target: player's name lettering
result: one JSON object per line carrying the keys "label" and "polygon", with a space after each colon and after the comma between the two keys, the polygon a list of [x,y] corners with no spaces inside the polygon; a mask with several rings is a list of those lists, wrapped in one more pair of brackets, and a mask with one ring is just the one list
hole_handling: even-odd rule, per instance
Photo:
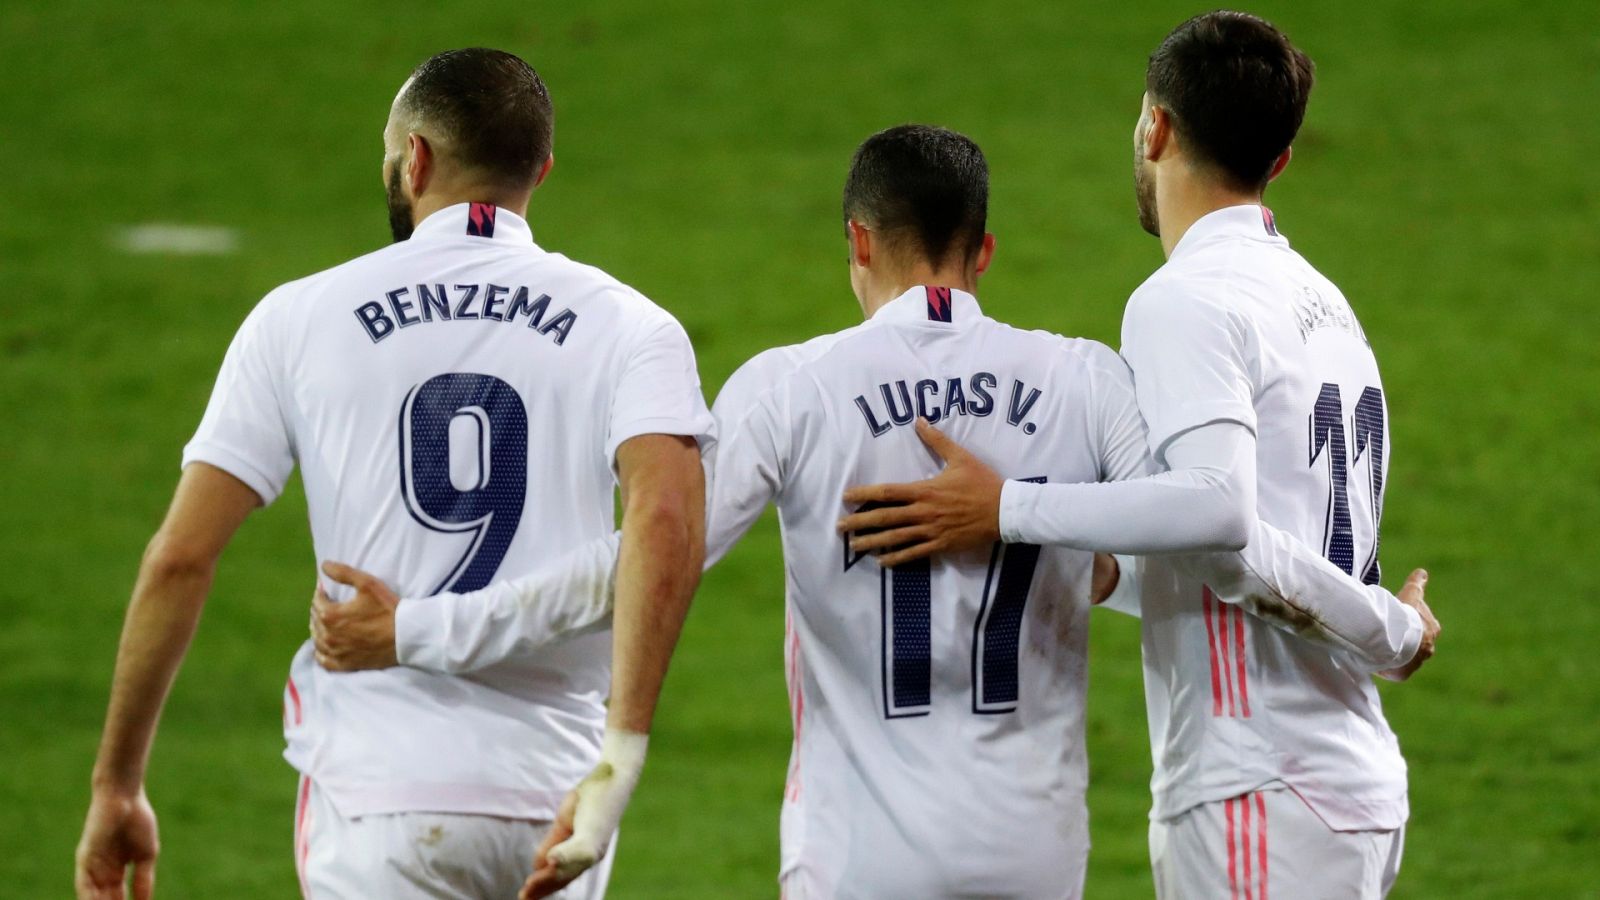
{"label": "player's name lettering", "polygon": [[1303,341],[1308,340],[1311,333],[1324,328],[1332,328],[1349,333],[1365,342],[1365,335],[1349,306],[1340,297],[1331,302],[1313,287],[1303,286],[1295,302],[1296,323]]}
{"label": "player's name lettering", "polygon": [[448,286],[436,283],[397,288],[386,292],[382,301],[369,301],[356,308],[353,313],[373,343],[378,343],[402,329],[417,325],[451,321],[476,320],[516,324],[519,316],[524,317],[528,328],[551,337],[558,346],[564,344],[577,320],[577,315],[565,307],[550,315],[551,296],[542,293],[530,300],[531,291],[526,287],[510,287],[493,284],[459,284]]}
{"label": "player's name lettering", "polygon": [[[901,380],[879,384],[876,391],[856,396],[853,401],[874,439],[888,432],[894,427],[909,425],[919,416],[934,424],[960,414],[986,418],[996,410],[997,376],[989,372],[978,372],[965,379],[953,377],[940,379],[926,378],[917,381]],[[1019,379],[1011,379],[1005,411],[1006,422],[1031,436],[1038,427],[1025,419],[1041,397],[1041,390],[1027,386]]]}

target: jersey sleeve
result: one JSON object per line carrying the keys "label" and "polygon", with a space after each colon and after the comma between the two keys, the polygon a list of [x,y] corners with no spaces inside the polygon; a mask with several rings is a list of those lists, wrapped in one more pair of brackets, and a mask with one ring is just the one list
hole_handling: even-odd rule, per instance
{"label": "jersey sleeve", "polygon": [[480,590],[463,594],[443,593],[431,597],[403,599],[396,610],[395,635],[397,657],[400,664],[441,674],[465,674],[529,654],[561,637],[605,622],[613,605],[616,560],[621,534],[615,532],[582,545],[520,578],[498,581]]}
{"label": "jersey sleeve", "polygon": [[713,408],[721,437],[713,455],[708,457],[709,501],[707,507],[707,568],[719,560],[750,528],[767,504],[780,493],[790,447],[785,406],[790,402],[788,391],[773,383],[786,378],[787,370],[777,351],[769,351],[751,360],[731,377],[718,396]]}
{"label": "jersey sleeve", "polygon": [[674,318],[658,310],[656,321],[648,325],[625,357],[609,419],[605,452],[614,465],[617,448],[629,439],[645,434],[665,434],[695,437],[705,452],[714,442],[716,433],[712,417],[704,402],[693,349],[686,333]]}
{"label": "jersey sleeve", "polygon": [[1148,432],[1138,405],[1131,373],[1126,363],[1107,347],[1103,355],[1109,359],[1098,368],[1092,380],[1090,402],[1094,405],[1101,481],[1120,481],[1154,474],[1156,468],[1148,450]]}
{"label": "jersey sleeve", "polygon": [[266,506],[280,495],[294,467],[293,443],[282,401],[280,372],[284,362],[273,339],[270,295],[243,322],[226,353],[200,426],[182,453],[182,466],[202,461],[229,473],[250,487]]}
{"label": "jersey sleeve", "polygon": [[1293,536],[1262,521],[1256,521],[1250,541],[1242,551],[1179,557],[1179,565],[1207,584],[1221,601],[1237,604],[1263,621],[1303,638],[1348,652],[1374,673],[1409,663],[1420,645],[1424,628],[1419,614],[1382,587],[1363,584]]}
{"label": "jersey sleeve", "polygon": [[1135,292],[1126,307],[1122,332],[1122,353],[1132,370],[1139,408],[1149,429],[1149,447],[1156,462],[1166,464],[1165,452],[1171,441],[1186,431],[1214,422],[1236,422],[1255,432],[1254,387],[1249,356],[1251,344],[1247,322],[1215,296],[1218,288],[1195,280],[1186,284],[1175,279],[1152,279]]}

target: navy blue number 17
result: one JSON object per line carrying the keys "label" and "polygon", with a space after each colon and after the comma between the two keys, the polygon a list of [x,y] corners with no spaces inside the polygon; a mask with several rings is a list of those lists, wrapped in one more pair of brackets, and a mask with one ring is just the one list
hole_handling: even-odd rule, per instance
{"label": "navy blue number 17", "polygon": [[[433,591],[474,591],[489,584],[508,550],[519,525],[526,495],[528,422],[524,402],[509,384],[490,375],[452,372],[429,379],[408,393],[398,418],[402,494],[411,517],[430,530],[447,533],[471,533],[472,539],[465,553]],[[461,443],[452,455],[452,438]]]}
{"label": "navy blue number 17", "polygon": [[1366,387],[1355,405],[1353,423],[1354,458],[1349,456],[1340,387],[1333,383],[1324,383],[1321,388],[1310,421],[1310,464],[1315,465],[1321,457],[1330,474],[1330,491],[1325,548],[1325,557],[1350,575],[1356,572],[1353,527],[1349,499],[1349,474],[1352,467],[1367,466],[1373,524],[1373,546],[1362,567],[1362,581],[1368,584],[1378,584],[1380,577],[1378,550],[1384,480],[1385,424],[1384,398],[1381,389]]}
{"label": "navy blue number 17", "polygon": [[[980,715],[1015,711],[1020,695],[1018,659],[1024,612],[1040,553],[1039,545],[994,543],[981,606],[973,626],[971,665],[972,679],[972,711]],[[881,571],[883,708],[887,719],[927,715],[931,709],[932,661],[932,622],[931,561],[924,558]],[[854,563],[846,549],[846,570]],[[1043,483],[1043,477],[1025,480]]]}

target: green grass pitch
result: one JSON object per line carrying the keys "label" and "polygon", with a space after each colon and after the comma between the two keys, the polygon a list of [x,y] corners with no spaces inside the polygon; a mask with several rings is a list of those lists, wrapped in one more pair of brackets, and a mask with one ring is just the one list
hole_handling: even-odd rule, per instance
{"label": "green grass pitch", "polygon": [[[1115,341],[1123,299],[1161,259],[1133,217],[1130,140],[1146,54],[1173,24],[1204,7],[1146,0],[1104,4],[609,2],[561,4],[220,3],[13,0],[0,14],[0,632],[0,897],[66,897],[122,612],[144,542],[159,520],[229,335],[270,287],[377,247],[387,239],[379,174],[381,123],[408,67],[444,47],[489,43],[522,53],[547,76],[558,112],[556,167],[530,213],[540,243],[610,270],[679,315],[695,339],[708,395],[753,352],[853,323],[837,206],[849,152],[871,131],[906,120],[946,124],[975,136],[991,158],[997,258],[980,291],[990,313],[1019,324]],[[1292,167],[1268,195],[1284,232],[1351,297],[1377,350],[1392,404],[1394,452],[1383,543],[1389,581],[1424,563],[1444,630],[1439,655],[1415,682],[1383,691],[1411,764],[1413,816],[1397,898],[1600,897],[1600,571],[1594,546],[1600,514],[1600,183],[1593,156],[1600,143],[1600,5],[1569,0],[1314,4],[1267,0],[1253,8],[1280,23],[1319,63],[1319,82]],[[293,896],[290,826],[295,778],[280,758],[279,693],[292,647],[303,637],[314,568],[297,487],[248,523],[225,558],[199,635],[168,707],[148,780],[163,830],[160,894],[178,898]],[[613,897],[705,898],[774,896],[779,798],[789,740],[781,667],[782,577],[771,518],[705,580],[666,691],[651,764],[623,827]],[[1148,897],[1144,816],[1149,765],[1133,621],[1096,615],[1089,729],[1093,831],[1089,897]],[[117,229],[151,221],[237,228],[238,253],[195,257],[128,255],[111,244]]]}

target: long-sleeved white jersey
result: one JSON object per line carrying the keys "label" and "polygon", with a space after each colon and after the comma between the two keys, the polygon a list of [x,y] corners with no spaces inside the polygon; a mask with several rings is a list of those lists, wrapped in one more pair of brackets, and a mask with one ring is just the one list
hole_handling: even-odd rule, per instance
{"label": "long-sleeved white jersey", "polygon": [[[1335,830],[1387,830],[1401,826],[1407,817],[1406,768],[1372,682],[1372,672],[1402,664],[1414,654],[1421,634],[1420,618],[1378,586],[1378,529],[1388,464],[1387,409],[1376,361],[1354,314],[1341,292],[1288,246],[1265,207],[1250,205],[1217,210],[1193,224],[1167,261],[1130,299],[1123,324],[1123,354],[1133,371],[1152,452],[1159,464],[1190,434],[1224,425],[1254,434],[1253,479],[1260,520],[1244,553],[1143,558],[1141,578],[1145,684],[1154,764],[1152,817],[1160,819],[1277,783],[1293,789]],[[1055,490],[1007,484],[1001,527],[1008,537],[1068,541],[1074,545],[1122,552],[1127,533],[1089,526],[1070,507],[1089,498],[1114,504],[1120,484]],[[1306,562],[1306,547],[1320,549],[1327,563]]]}

